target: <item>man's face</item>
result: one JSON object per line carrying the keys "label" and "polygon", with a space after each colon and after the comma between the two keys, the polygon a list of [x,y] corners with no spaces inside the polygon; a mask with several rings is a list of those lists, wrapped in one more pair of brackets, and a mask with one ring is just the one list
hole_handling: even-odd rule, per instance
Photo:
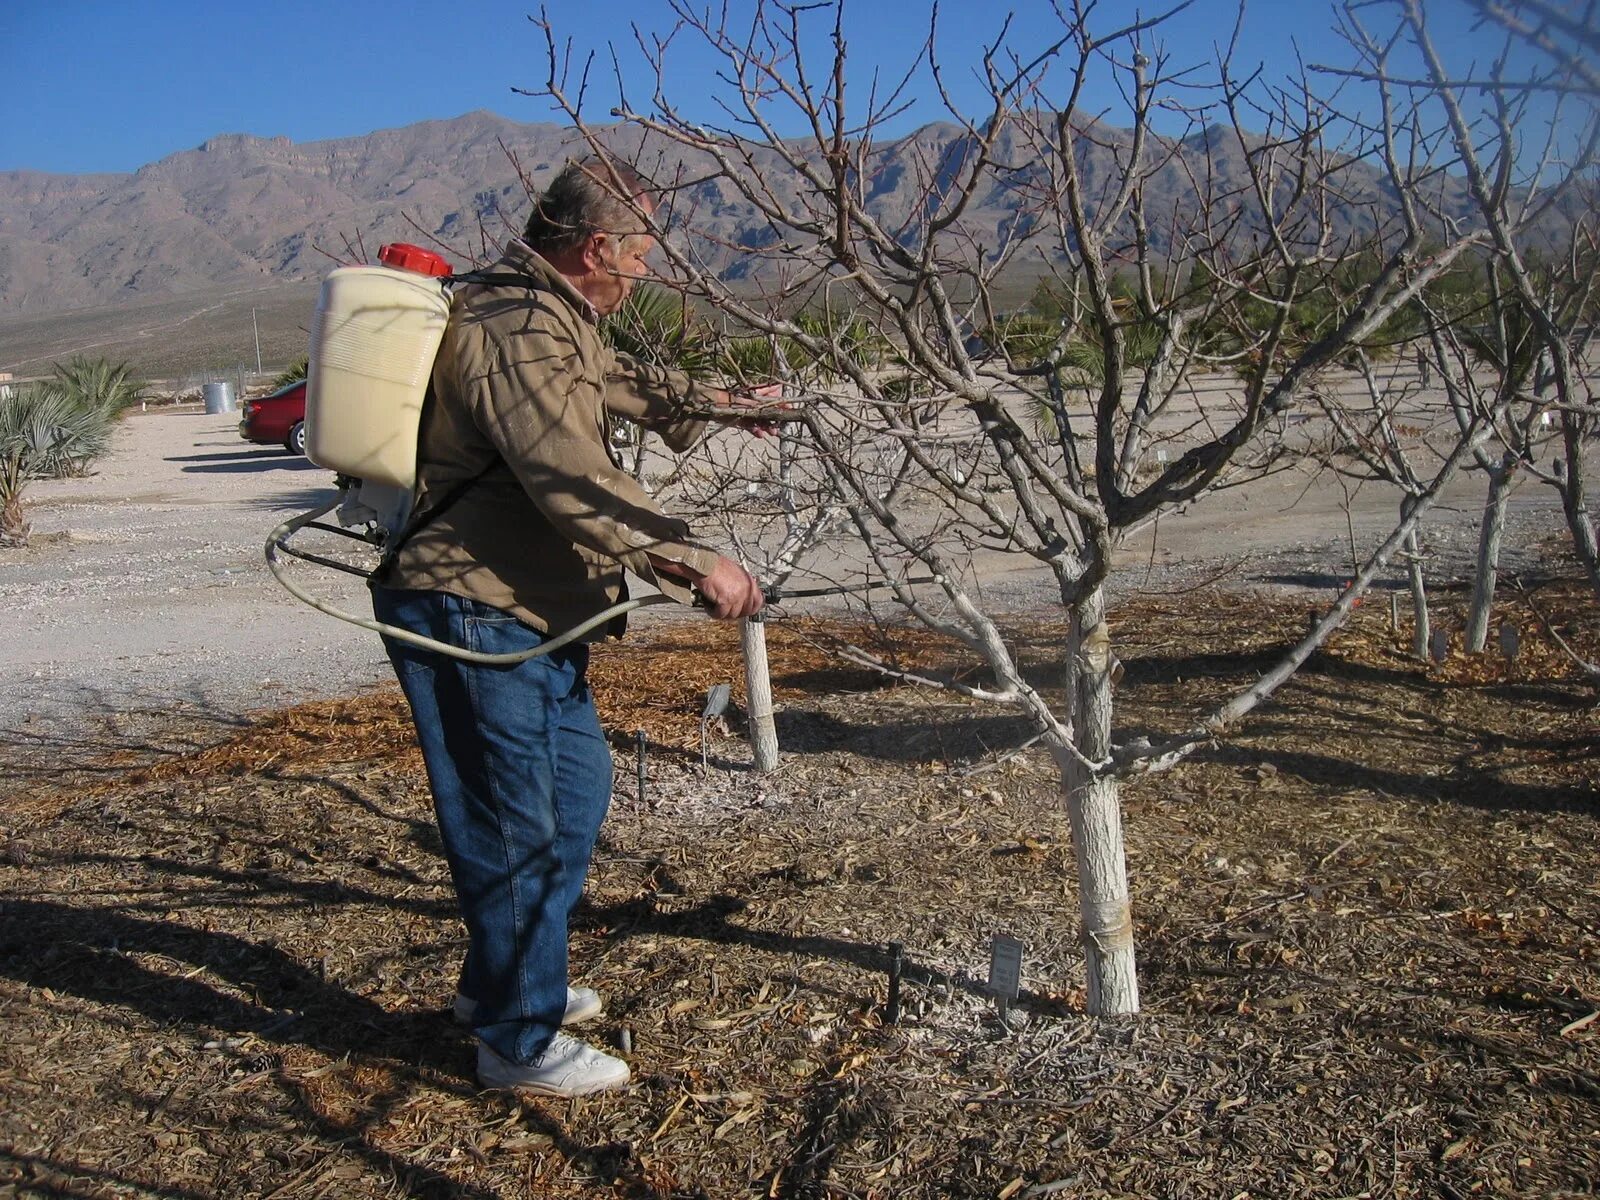
{"label": "man's face", "polygon": [[593,294],[588,297],[601,316],[609,315],[620,309],[639,280],[648,276],[649,270],[646,260],[655,247],[655,238],[646,234],[631,234],[618,236],[608,236],[598,249],[604,268],[604,278],[597,280]]}

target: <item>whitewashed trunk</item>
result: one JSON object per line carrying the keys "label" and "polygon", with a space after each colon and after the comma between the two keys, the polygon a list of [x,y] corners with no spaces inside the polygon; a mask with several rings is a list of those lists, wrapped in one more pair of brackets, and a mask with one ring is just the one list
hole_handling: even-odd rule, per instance
{"label": "whitewashed trunk", "polygon": [[1465,647],[1468,653],[1481,653],[1485,650],[1497,579],[1498,560],[1505,524],[1512,477],[1516,461],[1508,455],[1499,469],[1490,473],[1490,485],[1480,532],[1480,540],[1472,594],[1465,632]]}
{"label": "whitewashed trunk", "polygon": [[[1087,972],[1087,1009],[1093,1015],[1132,1014],[1140,1009],[1118,783],[1114,776],[1092,772],[1068,752],[1057,750],[1070,813],[1078,872],[1081,933]],[[1110,754],[1112,719],[1111,651],[1102,592],[1097,588],[1074,612],[1068,647],[1068,681],[1072,696],[1072,739],[1078,751],[1093,763],[1106,760]]]}
{"label": "whitewashed trunk", "polygon": [[764,772],[775,769],[778,764],[779,750],[774,717],[771,685],[765,634],[765,623],[759,614],[741,622],[741,639],[745,663],[748,731],[756,770]]}
{"label": "whitewashed trunk", "polygon": [[1404,545],[1408,561],[1407,569],[1413,612],[1413,653],[1416,658],[1427,660],[1430,654],[1431,626],[1420,544],[1415,529],[1408,533]]}

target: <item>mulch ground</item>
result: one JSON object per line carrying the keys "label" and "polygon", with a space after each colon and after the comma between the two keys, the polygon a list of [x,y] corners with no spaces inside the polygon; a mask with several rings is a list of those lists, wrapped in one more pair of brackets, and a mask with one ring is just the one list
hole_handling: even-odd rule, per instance
{"label": "mulch ground", "polygon": [[[575,975],[608,998],[592,1037],[628,1053],[636,1082],[626,1095],[558,1104],[475,1090],[470,1041],[445,1014],[463,944],[402,703],[394,692],[272,713],[200,750],[124,749],[85,771],[13,773],[0,822],[0,1196],[329,1197],[1342,1197],[1589,1196],[1600,1186],[1600,738],[1593,696],[1516,593],[1500,610],[1524,630],[1519,654],[1417,664],[1373,603],[1272,702],[1211,750],[1123,789],[1145,1011],[1121,1020],[1085,1016],[1070,830],[1053,769],[1012,714],[842,668],[831,647],[877,633],[798,619],[769,626],[785,763],[765,777],[746,771],[738,738],[715,728],[701,768],[698,712],[709,684],[740,679],[736,637],[723,626],[649,626],[597,653],[593,675],[616,741],[617,795],[573,937]],[[1115,612],[1123,728],[1177,730],[1201,703],[1250,681],[1305,627],[1305,605],[1219,592],[1126,603]],[[1557,583],[1533,593],[1539,613],[1585,654],[1599,654],[1592,593]],[[1003,1023],[983,985],[993,935],[1024,940],[1023,997]],[[884,1022],[888,942],[903,943],[908,964],[900,1023]],[[1042,680],[1051,676],[1059,625],[1017,622]],[[948,663],[946,647],[904,630],[884,648],[921,667]],[[636,792],[633,730],[649,735],[646,795]],[[1440,603],[1444,622],[1459,622],[1459,595]]]}

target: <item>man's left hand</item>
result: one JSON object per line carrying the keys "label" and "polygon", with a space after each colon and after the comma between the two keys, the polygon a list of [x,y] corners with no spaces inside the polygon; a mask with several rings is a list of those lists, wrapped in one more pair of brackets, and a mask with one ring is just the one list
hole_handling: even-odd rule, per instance
{"label": "man's left hand", "polygon": [[747,417],[736,412],[718,414],[716,419],[722,423],[749,430],[758,437],[768,437],[776,431],[782,413],[794,411],[793,406],[782,402],[783,388],[782,384],[771,384],[751,389],[745,394],[726,393],[718,407],[727,410],[750,409],[751,413]]}

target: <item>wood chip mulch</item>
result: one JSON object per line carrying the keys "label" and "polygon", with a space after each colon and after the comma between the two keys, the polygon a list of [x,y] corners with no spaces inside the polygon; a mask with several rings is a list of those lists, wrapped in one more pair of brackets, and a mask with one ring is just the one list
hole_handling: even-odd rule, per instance
{"label": "wood chip mulch", "polygon": [[[470,1041],[446,1015],[463,944],[402,702],[395,692],[274,712],[206,748],[114,755],[89,771],[14,785],[0,813],[0,1196],[327,1197],[1345,1197],[1592,1196],[1600,1185],[1600,734],[1593,695],[1516,593],[1500,609],[1523,630],[1519,654],[1413,662],[1385,607],[1372,604],[1272,702],[1191,762],[1123,789],[1145,1011],[1119,1020],[1085,1016],[1070,828],[1052,768],[1015,714],[912,687],[888,687],[832,656],[834,643],[880,635],[821,621],[773,621],[769,635],[785,762],[766,777],[746,771],[737,712],[699,760],[700,705],[711,683],[741,683],[736,633],[719,625],[639,625],[628,644],[597,649],[592,675],[616,744],[617,795],[573,934],[574,975],[608,1000],[590,1037],[627,1053],[635,1074],[628,1094],[560,1104],[476,1091]],[[1114,612],[1125,730],[1177,730],[1202,702],[1251,681],[1305,627],[1305,604],[1218,592],[1127,601]],[[1582,653],[1600,654],[1592,592],[1560,582],[1535,590],[1538,612]],[[990,937],[1000,932],[1025,940],[1024,996],[1004,1025],[983,990]],[[1060,624],[1024,617],[1014,623],[1043,682],[1054,674]],[[889,651],[923,668],[954,665],[951,649],[922,633],[891,630]],[[901,1023],[883,1022],[889,942],[909,959]],[[650,737],[647,794],[637,795],[631,732]],[[1459,596],[1444,596],[1437,616],[1459,627]]]}

